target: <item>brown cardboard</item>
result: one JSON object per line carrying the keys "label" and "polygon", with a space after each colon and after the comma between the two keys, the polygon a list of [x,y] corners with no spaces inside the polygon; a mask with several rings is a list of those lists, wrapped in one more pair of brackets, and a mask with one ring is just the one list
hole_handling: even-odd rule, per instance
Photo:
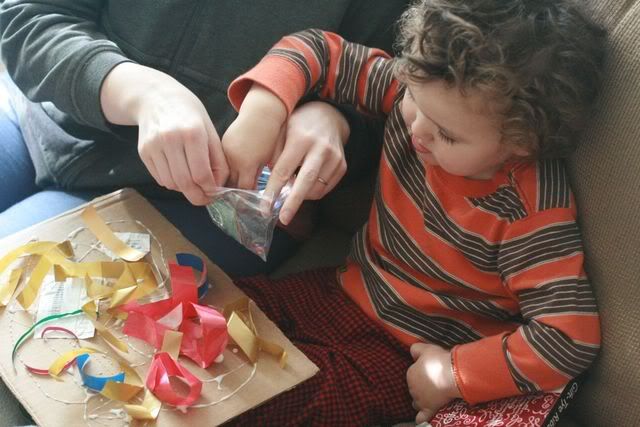
{"label": "brown cardboard", "polygon": [[[27,372],[22,363],[45,369],[61,353],[74,347],[73,340],[28,340],[19,351],[14,370],[11,360],[11,351],[15,342],[32,322],[27,313],[18,311],[12,302],[7,308],[0,308],[0,376],[40,426],[125,425],[121,402],[111,402],[97,395],[80,404],[87,396],[82,385],[77,382],[75,374],[63,374],[60,381],[47,377],[38,377]],[[223,399],[219,404],[199,409],[190,408],[185,414],[164,405],[156,422],[157,426],[202,425],[218,425],[250,409],[312,377],[318,370],[253,303],[254,319],[260,336],[284,347],[289,355],[287,366],[281,370],[276,359],[268,354],[261,354],[253,377],[249,376],[253,368],[240,351],[234,354],[232,341],[224,352],[224,362],[214,364],[206,370],[201,369],[184,357],[179,360],[200,379],[209,379],[203,386],[203,395],[197,403]],[[163,245],[165,260],[175,259],[175,252],[191,252],[206,259],[204,255],[181,235],[179,231],[134,190],[124,189],[99,198],[91,202],[106,221],[120,221],[110,225],[114,231],[145,232],[136,220],[148,227]],[[0,241],[0,257],[33,239],[63,242],[72,231],[84,226],[80,218],[82,206],[15,234]],[[209,304],[221,310],[224,305],[244,295],[219,268],[207,259],[208,277],[213,286],[203,304]],[[117,371],[110,359],[99,356],[92,359],[89,372],[95,375],[111,375]],[[151,354],[151,349],[141,341],[130,337],[129,341],[141,354],[131,350],[124,358],[135,364],[147,360],[142,354]],[[78,243],[75,255],[80,256],[89,247],[81,245],[96,240],[87,229],[77,234],[71,241]],[[99,337],[84,342],[104,349],[109,348]],[[222,390],[217,390],[217,382],[210,379],[234,370],[220,381]],[[149,363],[135,367],[143,380]],[[84,261],[103,259],[99,253],[90,253]],[[152,253],[156,259],[160,252],[156,244],[152,241]],[[113,331],[119,332],[120,328],[114,327]]]}

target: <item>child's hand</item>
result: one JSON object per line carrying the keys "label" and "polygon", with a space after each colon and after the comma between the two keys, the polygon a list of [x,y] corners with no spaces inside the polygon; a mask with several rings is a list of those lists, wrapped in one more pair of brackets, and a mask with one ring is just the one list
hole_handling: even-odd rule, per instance
{"label": "child's hand", "polygon": [[230,169],[228,185],[234,187],[246,189],[255,189],[257,178],[262,170],[263,166],[273,161],[276,153],[280,151],[284,141],[287,112],[284,103],[270,91],[258,84],[254,84],[244,100],[235,121],[229,126],[222,139],[222,147]]}
{"label": "child's hand", "polygon": [[407,371],[407,380],[409,391],[414,400],[414,408],[419,411],[415,420],[417,424],[428,421],[433,417],[437,410],[453,399],[461,396],[456,384],[452,368],[450,351],[436,345],[420,343],[411,345],[411,353],[415,362]]}

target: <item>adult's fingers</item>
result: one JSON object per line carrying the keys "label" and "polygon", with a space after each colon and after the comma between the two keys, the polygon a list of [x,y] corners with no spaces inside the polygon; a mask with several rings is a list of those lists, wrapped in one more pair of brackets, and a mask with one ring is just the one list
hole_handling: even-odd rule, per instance
{"label": "adult's fingers", "polygon": [[223,151],[221,141],[217,131],[210,120],[207,117],[207,123],[205,124],[207,132],[208,138],[209,160],[214,179],[214,187],[223,187],[229,178],[229,167]]}
{"label": "adult's fingers", "polygon": [[169,166],[167,159],[163,152],[157,152],[152,158],[153,163],[155,166],[158,174],[159,180],[159,184],[170,190],[178,190],[178,187],[174,181]]}
{"label": "adult's fingers", "polygon": [[306,195],[306,199],[319,199],[323,197],[335,187],[345,174],[346,170],[346,163],[343,158],[331,157],[323,162],[322,168],[320,170],[315,184]]}
{"label": "adult's fingers", "polygon": [[209,151],[209,147],[208,134],[203,128],[201,133],[196,133],[192,135],[193,140],[184,145],[184,150],[189,171],[192,182],[199,187],[204,194],[211,194],[215,191],[216,185],[210,161],[211,157]]}
{"label": "adult's fingers", "polygon": [[141,158],[145,166],[153,178],[159,185],[163,185],[158,171],[154,163],[153,158],[150,157],[146,158]]}
{"label": "adult's fingers", "polygon": [[173,179],[178,188],[193,205],[204,205],[208,203],[209,199],[204,192],[193,180],[187,159],[186,147],[182,144],[171,144],[165,151]]}
{"label": "adult's fingers", "polygon": [[280,221],[284,224],[288,224],[296,213],[303,201],[307,199],[307,196],[316,185],[323,185],[318,181],[319,175],[323,165],[323,159],[318,156],[308,156],[303,163],[296,177],[290,193],[285,202],[280,213]]}
{"label": "adult's fingers", "polygon": [[301,150],[297,150],[294,145],[285,146],[285,147],[280,156],[272,168],[270,177],[265,188],[265,199],[273,199],[279,195],[282,189],[289,181],[292,177],[304,158],[305,152]]}

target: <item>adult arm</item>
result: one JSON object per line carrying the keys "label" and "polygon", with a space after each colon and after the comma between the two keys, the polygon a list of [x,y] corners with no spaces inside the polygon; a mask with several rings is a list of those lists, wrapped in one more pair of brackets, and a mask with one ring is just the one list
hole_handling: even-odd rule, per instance
{"label": "adult arm", "polygon": [[99,30],[98,22],[105,2],[95,0],[23,1],[14,0],[3,3],[0,18],[2,30],[3,57],[9,71],[20,88],[32,101],[49,101],[81,123],[102,130],[109,130],[111,125],[135,125],[139,127],[138,151],[143,162],[156,181],[164,187],[181,192],[194,204],[201,205],[210,202],[210,194],[227,180],[227,167],[218,135],[201,101],[189,90],[172,77],[160,71],[134,63],[127,58],[120,49]]}
{"label": "adult arm", "polygon": [[51,101],[61,110],[69,114],[80,123],[103,130],[109,130],[109,125],[100,106],[100,90],[106,75],[118,64],[130,61],[117,46],[100,31],[97,23],[105,0],[71,0],[37,1],[8,0],[2,3],[0,10],[0,25],[3,62],[12,78],[29,99],[35,102]]}

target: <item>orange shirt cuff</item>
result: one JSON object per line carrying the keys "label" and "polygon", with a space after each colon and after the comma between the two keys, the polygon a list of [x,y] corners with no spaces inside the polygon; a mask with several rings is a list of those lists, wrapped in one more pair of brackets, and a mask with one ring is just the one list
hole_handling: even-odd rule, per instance
{"label": "orange shirt cuff", "polygon": [[464,400],[473,405],[479,403],[520,394],[512,378],[503,353],[502,346],[503,334],[484,338],[474,342],[456,346],[452,350],[452,357],[455,380]]}
{"label": "orange shirt cuff", "polygon": [[285,104],[288,114],[292,112],[298,102],[305,95],[306,85],[304,75],[297,65],[284,58],[276,56],[267,56],[257,65],[249,71],[234,80],[230,85],[228,89],[228,97],[234,108],[238,111],[244,99],[254,83],[258,83],[270,90]]}

